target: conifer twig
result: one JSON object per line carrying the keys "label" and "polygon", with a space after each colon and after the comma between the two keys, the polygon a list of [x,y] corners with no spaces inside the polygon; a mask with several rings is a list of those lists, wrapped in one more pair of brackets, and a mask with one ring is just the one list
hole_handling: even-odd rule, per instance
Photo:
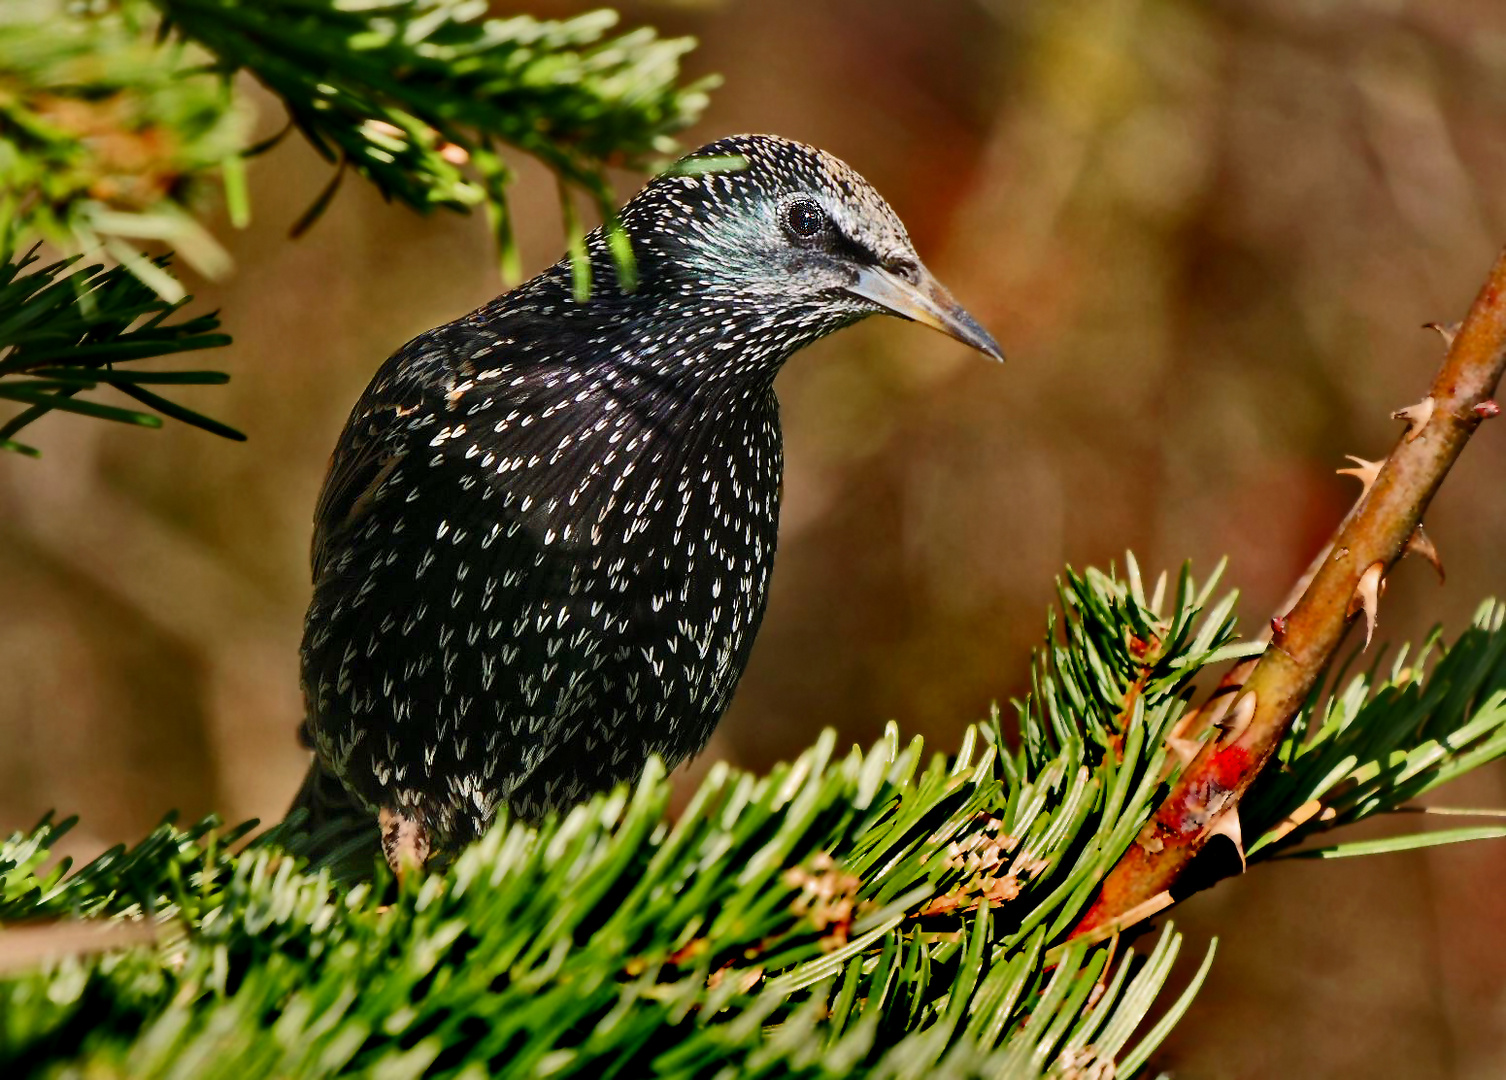
{"label": "conifer twig", "polygon": [[1287,615],[1276,618],[1273,639],[1218,724],[1219,731],[1205,743],[1177,780],[1172,791],[1105,879],[1097,897],[1071,933],[1099,937],[1123,929],[1165,906],[1187,867],[1211,837],[1222,833],[1242,847],[1237,804],[1273,755],[1342,640],[1352,618],[1364,617],[1368,642],[1385,573],[1409,549],[1424,551],[1420,530],[1423,513],[1477,425],[1500,412],[1492,398],[1506,365],[1506,253],[1502,253],[1458,332],[1442,331],[1450,347],[1428,397],[1396,414],[1408,427],[1366,488],[1301,597]]}

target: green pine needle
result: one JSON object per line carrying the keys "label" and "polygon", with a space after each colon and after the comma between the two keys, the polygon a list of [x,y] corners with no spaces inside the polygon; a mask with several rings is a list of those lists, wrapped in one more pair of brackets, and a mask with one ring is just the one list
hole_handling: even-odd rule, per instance
{"label": "green pine needle", "polygon": [[[0,448],[36,453],[11,437],[52,410],[156,428],[162,426],[162,416],[177,419],[230,438],[243,439],[241,433],[146,390],[144,385],[216,385],[229,380],[223,373],[207,371],[142,371],[114,366],[160,356],[227,345],[231,338],[218,332],[218,319],[212,313],[176,322],[169,321],[187,301],[167,302],[137,275],[122,267],[80,266],[77,257],[39,266],[35,250],[20,257],[7,256],[0,263],[0,399],[28,406],[0,423]],[[124,408],[77,395],[96,390],[103,383],[153,410]]]}

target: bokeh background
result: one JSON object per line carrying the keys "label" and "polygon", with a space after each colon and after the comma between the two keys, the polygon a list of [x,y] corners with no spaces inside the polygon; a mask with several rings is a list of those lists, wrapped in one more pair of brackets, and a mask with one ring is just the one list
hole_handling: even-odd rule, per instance
{"label": "bokeh background", "polygon": [[[1189,559],[1204,574],[1225,554],[1247,627],[1259,626],[1358,491],[1333,471],[1347,453],[1381,457],[1400,430],[1388,414],[1421,394],[1442,351],[1421,323],[1460,317],[1506,233],[1506,11],[1500,0],[832,0],[728,0],[722,3],[626,3],[624,17],[701,38],[688,67],[726,77],[690,145],[734,131],[769,130],[820,144],[854,164],[891,199],[932,267],[1011,354],[1002,368],[918,327],[876,319],[802,353],[781,378],[788,466],[778,574],[753,663],[708,755],[757,769],[800,751],[825,724],[865,743],[891,718],[944,749],[994,702],[1020,695],[1061,566],[1106,565],[1132,548],[1149,572]],[[0,830],[29,826],[48,806],[83,815],[71,848],[82,855],[146,832],[167,810],[276,818],[299,782],[297,659],[312,506],[338,428],[375,366],[407,337],[477,306],[500,290],[483,221],[395,210],[353,179],[309,236],[289,242],[286,231],[330,179],[325,165],[293,138],[252,167],[253,227],[238,233],[217,223],[238,264],[233,278],[197,286],[202,305],[220,307],[236,344],[212,360],[235,377],[190,401],[251,433],[240,446],[176,425],[155,433],[55,416],[27,432],[43,460],[0,459]],[[1220,955],[1209,984],[1159,1060],[1182,1077],[1501,1077],[1506,1063],[1506,844],[1323,865],[1279,863],[1200,896],[1176,914],[1197,947],[1219,933]],[[1446,586],[1415,559],[1395,574],[1382,611],[1381,637],[1414,638],[1436,621],[1460,629],[1485,595],[1506,595],[1506,430],[1484,429],[1448,483],[1427,521],[1450,571]],[[528,270],[553,262],[562,244],[553,183],[525,162],[515,194]],[[1506,805],[1506,771],[1494,768],[1445,793],[1455,804]],[[274,105],[249,87],[268,133],[282,123]],[[581,5],[538,2],[534,14],[570,14]]]}

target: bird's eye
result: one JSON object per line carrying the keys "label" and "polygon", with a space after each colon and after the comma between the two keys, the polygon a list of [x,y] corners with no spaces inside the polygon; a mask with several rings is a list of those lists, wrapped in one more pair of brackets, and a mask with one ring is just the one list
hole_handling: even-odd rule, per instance
{"label": "bird's eye", "polygon": [[784,225],[792,236],[801,239],[810,239],[818,235],[825,229],[827,222],[826,215],[816,200],[806,198],[795,200],[788,204],[784,211]]}

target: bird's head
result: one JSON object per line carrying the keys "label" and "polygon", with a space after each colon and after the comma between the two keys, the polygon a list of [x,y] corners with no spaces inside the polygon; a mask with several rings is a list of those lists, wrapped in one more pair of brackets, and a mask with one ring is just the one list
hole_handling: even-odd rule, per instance
{"label": "bird's head", "polygon": [[783,356],[826,333],[873,314],[889,313],[930,326],[996,359],[1004,358],[997,344],[924,267],[897,215],[867,181],[840,160],[821,150],[773,135],[743,135],[721,139],[697,150],[652,182],[623,208],[622,219],[643,273],[642,288],[657,302],[745,316],[749,313]]}

